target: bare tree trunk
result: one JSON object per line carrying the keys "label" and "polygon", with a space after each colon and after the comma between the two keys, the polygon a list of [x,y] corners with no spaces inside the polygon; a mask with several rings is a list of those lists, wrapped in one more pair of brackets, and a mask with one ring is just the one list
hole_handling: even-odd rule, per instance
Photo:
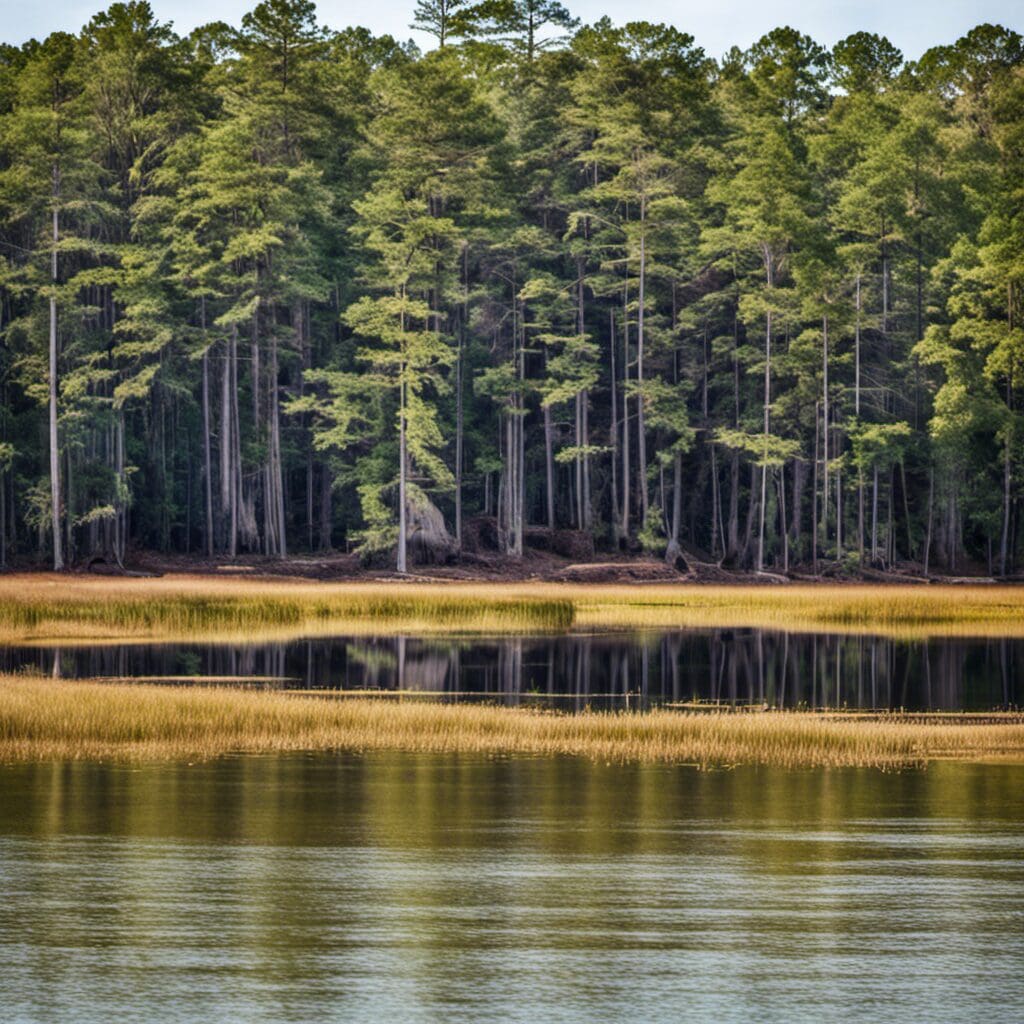
{"label": "bare tree trunk", "polygon": [[623,396],[622,465],[622,512],[620,517],[623,534],[628,543],[630,532],[630,444],[628,386],[629,374],[628,307],[627,300],[624,299],[624,322]]}
{"label": "bare tree trunk", "polygon": [[823,470],[823,477],[821,523],[822,546],[827,558],[828,532],[829,491],[829,379],[828,336],[828,319],[826,315],[823,319],[823,405],[822,428],[823,456],[822,462]]}
{"label": "bare tree trunk", "polygon": [[[231,528],[231,512],[234,475],[231,458],[233,429],[231,407],[231,348],[226,346],[221,383],[221,428],[219,442],[220,480],[220,510],[228,526],[229,534],[224,545],[230,552],[233,546],[230,534]],[[236,329],[232,326],[232,345]]]}
{"label": "bare tree trunk", "polygon": [[278,383],[278,363],[277,344],[276,337],[271,340],[271,356],[270,377],[271,393],[270,397],[271,409],[271,481],[274,497],[276,526],[277,530],[276,553],[281,558],[287,557],[287,545],[281,443],[279,390]]}
{"label": "bare tree trunk", "polygon": [[515,504],[514,554],[516,558],[522,558],[525,520],[525,354],[526,341],[525,311],[520,307],[519,326],[519,340],[517,364],[517,372],[518,388],[516,396],[516,481]]}
{"label": "bare tree trunk", "polygon": [[[584,454],[583,459],[583,529],[589,531],[593,524],[591,472],[590,458],[588,454]],[[589,390],[584,390],[582,397],[582,408],[581,413],[583,445],[585,449],[589,447]]]}
{"label": "bare tree trunk", "polygon": [[726,554],[727,558],[735,558],[739,548],[739,454],[733,450],[730,460],[730,487]]}
{"label": "bare tree trunk", "polygon": [[815,423],[814,458],[812,480],[811,529],[812,562],[814,575],[818,573],[819,532],[818,519],[818,511],[820,452],[820,412],[819,403],[815,402]]}
{"label": "bare tree trunk", "polygon": [[872,498],[871,548],[871,559],[872,563],[876,562],[878,557],[878,469],[877,464],[873,467]]}
{"label": "bare tree trunk", "polygon": [[546,404],[543,407],[543,420],[545,455],[545,493],[547,526],[550,531],[555,529],[555,475],[553,445],[553,429],[550,405]]}
{"label": "bare tree trunk", "polygon": [[789,573],[789,535],[785,497],[785,477],[783,464],[780,468],[778,483],[778,492],[781,535],[783,539],[783,573]]}
{"label": "bare tree trunk", "polygon": [[[590,474],[589,456],[586,452],[589,442],[589,430],[588,417],[589,393],[585,388],[577,397],[579,429],[576,440],[577,446],[583,448],[582,456],[577,455],[577,463],[580,468],[578,475],[577,485],[582,514],[580,525],[583,530],[590,530],[592,525]],[[581,260],[577,264],[578,276],[577,303],[577,330],[582,339],[586,332],[584,289],[585,266]]]}
{"label": "bare tree trunk", "polygon": [[464,303],[462,316],[460,320],[456,366],[456,439],[455,462],[455,539],[457,550],[461,552],[462,544],[462,517],[464,442],[464,396],[463,392],[464,356],[465,346],[464,342],[466,307]]}
{"label": "bare tree trunk", "polygon": [[[766,316],[764,394],[763,401],[764,456],[767,461],[770,426],[772,309],[768,308]],[[760,517],[757,556],[757,571],[762,571],[764,567],[765,520],[767,499],[767,476],[766,467],[762,467],[761,479]],[[773,256],[766,248],[765,256],[766,276],[767,285],[769,289],[773,286]]]}
{"label": "bare tree trunk", "polygon": [[[212,557],[214,549],[211,442],[212,431],[209,383],[209,362],[208,349],[204,349],[202,360],[202,399],[204,502],[204,549],[207,557]],[[205,296],[202,301],[202,310],[201,319],[204,336],[206,327],[205,308]]]}
{"label": "bare tree trunk", "polygon": [[456,366],[456,434],[455,469],[455,539],[457,551],[461,553],[462,545],[463,513],[464,418],[464,369],[466,332],[468,320],[469,286],[468,258],[469,247],[467,243],[462,250],[463,298],[459,326]]}
{"label": "bare tree trunk", "polygon": [[1008,423],[1005,445],[1004,458],[1003,503],[1003,517],[999,555],[1000,575],[1005,576],[1007,571],[1010,524],[1010,514],[1012,487],[1011,451],[1012,431]]}
{"label": "bare tree trunk", "polygon": [[648,516],[649,506],[644,398],[643,392],[644,378],[644,354],[646,251],[645,219],[646,215],[646,200],[641,198],[641,227],[638,292],[637,370],[637,387],[638,476],[640,491],[640,507],[641,523],[645,524]]}
{"label": "bare tree trunk", "polygon": [[[126,461],[124,415],[121,409],[117,418],[115,432],[115,472],[122,489],[125,484],[125,465]],[[114,554],[118,565],[122,567],[126,549],[127,523],[123,499],[119,496],[115,519]]]}
{"label": "bare tree trunk", "polygon": [[52,248],[51,255],[51,291],[49,305],[49,453],[51,493],[51,510],[53,545],[53,565],[55,571],[62,571],[64,567],[62,539],[61,494],[58,425],[58,363],[57,298],[59,225],[57,203],[59,192],[59,168],[54,164],[53,171]]}
{"label": "bare tree trunk", "polygon": [[722,538],[720,533],[721,511],[721,502],[719,472],[717,467],[716,448],[712,442],[710,450],[712,488],[712,518],[711,551],[712,558],[716,557]]}
{"label": "bare tree trunk", "polygon": [[759,505],[758,496],[758,466],[753,461],[750,466],[749,498],[747,506],[747,512],[745,521],[744,536],[742,547],[742,561],[744,565],[749,565],[749,559],[750,551],[753,540],[754,524]]}
{"label": "bare tree trunk", "polygon": [[666,561],[674,565],[680,554],[679,538],[682,506],[682,454],[677,451],[673,455],[673,486],[672,509],[669,542],[666,549]]}
{"label": "bare tree trunk", "polygon": [[404,378],[404,366],[401,370],[403,376],[400,385],[399,438],[400,442],[399,457],[399,527],[396,571],[404,575],[407,571],[407,457],[406,416],[406,388]]}
{"label": "bare tree trunk", "polygon": [[[259,342],[258,309],[252,318],[250,332],[252,411],[252,424],[255,437],[259,438],[261,434],[261,410],[260,391],[262,378]],[[264,552],[269,554],[272,532],[269,525],[272,503],[268,494],[269,458],[260,471],[253,476],[253,514],[257,517],[262,496],[264,525],[262,541]]]}
{"label": "bare tree trunk", "polygon": [[621,530],[618,471],[619,457],[619,429],[617,403],[618,383],[616,373],[616,335],[614,310],[609,310],[610,332],[610,375],[611,419],[610,437],[611,443],[611,514],[614,546],[618,548],[621,542]]}
{"label": "bare tree trunk", "polygon": [[242,494],[242,476],[241,457],[238,365],[237,331],[233,324],[230,351],[230,370],[229,403],[231,423],[231,447],[230,454],[231,476],[229,544],[229,553],[233,558],[238,552],[239,519]]}
{"label": "bare tree trunk", "polygon": [[842,477],[841,470],[837,469],[835,477],[836,483],[836,545],[837,559],[841,560],[843,556],[843,528]]}
{"label": "bare tree trunk", "polygon": [[925,532],[925,575],[928,575],[928,566],[932,556],[932,512],[934,507],[935,485],[935,470],[929,470],[928,475],[928,526]]}

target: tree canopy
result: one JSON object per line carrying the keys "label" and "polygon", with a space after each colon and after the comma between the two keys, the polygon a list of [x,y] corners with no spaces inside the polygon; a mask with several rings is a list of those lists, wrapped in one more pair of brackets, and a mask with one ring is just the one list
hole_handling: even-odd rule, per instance
{"label": "tree canopy", "polygon": [[140,548],[224,556],[348,548],[406,569],[415,558],[452,557],[489,536],[499,552],[519,558],[533,528],[576,531],[600,549],[652,551],[674,561],[685,548],[727,565],[767,570],[900,564],[1009,574],[1019,566],[1024,535],[1024,43],[1016,32],[986,24],[910,63],[886,38],[860,31],[828,48],[787,26],[713,61],[685,31],[644,21],[584,24],[555,0],[418,0],[409,18],[438,44],[429,53],[390,37],[322,25],[311,0],[263,0],[234,27],[215,22],[180,38],[147,3],[131,0],[97,14],[80,32],[0,48],[0,558],[71,563]]}

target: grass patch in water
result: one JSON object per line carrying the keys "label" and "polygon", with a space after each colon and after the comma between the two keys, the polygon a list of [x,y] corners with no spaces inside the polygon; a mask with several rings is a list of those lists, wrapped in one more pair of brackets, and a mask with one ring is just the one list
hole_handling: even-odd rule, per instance
{"label": "grass patch in water", "polygon": [[885,635],[908,640],[934,636],[1024,636],[1024,587],[981,585],[880,586],[845,585],[673,586],[587,588],[574,600],[577,626],[644,628],[698,627],[707,628],[761,628],[787,631]]}
{"label": "grass patch in water", "polygon": [[496,594],[494,588],[418,588],[395,585],[300,584],[239,579],[178,578],[104,581],[47,576],[0,580],[0,643],[58,640],[148,638],[157,639],[224,638],[257,640],[332,632],[369,633],[502,633],[534,633],[566,630],[572,625],[574,609],[567,597],[543,596],[528,600]]}
{"label": "grass patch in water", "polygon": [[876,634],[908,639],[956,635],[1024,637],[1024,586],[813,586],[589,585],[534,583],[314,583],[260,579],[171,576],[158,579],[120,579],[32,575],[0,578],[0,644],[141,639],[220,639],[242,642],[328,634],[535,633],[585,629],[763,628],[787,631]]}
{"label": "grass patch in water", "polygon": [[38,677],[0,677],[0,762],[88,760],[196,760],[236,753],[399,751],[480,755],[577,756],[608,762],[670,762],[713,766],[751,764],[791,767],[850,767],[901,768],[939,759],[1024,761],[1024,722],[1018,714],[987,725],[890,717],[868,719],[802,712],[691,713],[667,711],[565,714],[473,704],[451,705],[414,701],[299,696],[286,693],[62,681]]}

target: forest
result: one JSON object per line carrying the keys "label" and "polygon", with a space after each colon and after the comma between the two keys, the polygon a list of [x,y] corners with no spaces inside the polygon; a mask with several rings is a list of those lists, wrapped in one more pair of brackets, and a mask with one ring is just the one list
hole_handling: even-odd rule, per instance
{"label": "forest", "polygon": [[646,22],[583,24],[555,0],[419,0],[410,23],[436,40],[433,48],[320,24],[310,0],[264,0],[235,27],[214,22],[181,37],[145,2],[116,3],[77,32],[0,47],[0,563],[60,568],[149,550],[210,558],[344,551],[399,570],[487,549],[514,562],[539,534],[579,559],[640,551],[675,565],[692,556],[742,571],[842,573],[912,564],[925,573],[1012,575],[1024,556],[1024,43],[1017,32],[988,24],[910,61],[883,36],[857,32],[829,49],[788,26],[715,59],[680,29]]}

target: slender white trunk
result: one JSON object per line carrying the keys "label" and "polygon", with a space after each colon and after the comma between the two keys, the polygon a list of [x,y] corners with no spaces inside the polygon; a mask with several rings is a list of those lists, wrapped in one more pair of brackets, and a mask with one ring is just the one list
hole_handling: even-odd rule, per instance
{"label": "slender white trunk", "polygon": [[58,424],[58,350],[56,289],[58,277],[58,260],[57,249],[59,238],[59,222],[56,202],[59,192],[59,168],[53,167],[53,191],[54,203],[52,212],[51,291],[49,306],[49,444],[53,549],[53,564],[56,572],[64,569],[62,542],[61,501]]}
{"label": "slender white trunk", "polygon": [[[209,357],[208,349],[203,351],[202,362],[202,397],[203,443],[204,507],[204,547],[207,557],[212,557],[214,547],[213,524],[212,469],[211,448],[211,416],[209,382]],[[205,314],[205,296],[202,301],[201,325],[205,336],[206,323]]]}
{"label": "slender white trunk", "polygon": [[[769,294],[769,307],[766,317],[765,364],[763,410],[764,452],[765,462],[767,462],[770,426],[771,379],[771,352],[772,312],[770,305],[773,297]],[[765,521],[767,493],[767,465],[762,465],[761,470],[761,493],[757,563],[757,570],[762,571],[764,566]],[[772,254],[765,250],[766,281],[770,293],[773,283],[773,267]]]}
{"label": "slender white trunk", "polygon": [[400,432],[399,503],[399,529],[397,559],[397,571],[403,574],[407,572],[407,513],[406,509],[407,489],[407,448],[406,425],[406,392],[403,367],[403,379],[400,385],[400,409],[399,422]]}
{"label": "slender white trunk", "polygon": [[645,222],[646,210],[646,200],[641,199],[641,228],[639,266],[638,299],[637,364],[637,382],[638,388],[637,411],[638,459],[638,473],[641,503],[641,522],[646,523],[649,505],[647,478],[646,434],[645,430],[643,386],[644,380],[644,339],[646,252]]}
{"label": "slender white trunk", "polygon": [[[829,365],[828,338],[828,319],[826,315],[823,319],[823,428],[822,432],[823,446],[823,493],[821,526],[823,547],[827,549],[828,539],[829,482]],[[824,555],[827,559],[827,550]]]}

